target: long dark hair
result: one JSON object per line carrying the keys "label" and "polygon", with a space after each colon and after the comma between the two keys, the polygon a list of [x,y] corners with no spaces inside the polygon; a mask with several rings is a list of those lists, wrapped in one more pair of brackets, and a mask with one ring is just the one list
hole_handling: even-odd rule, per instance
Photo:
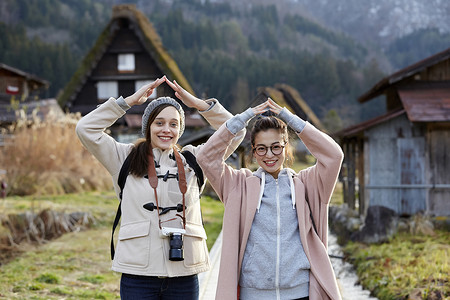
{"label": "long dark hair", "polygon": [[130,173],[138,177],[142,177],[147,174],[148,162],[148,155],[151,144],[151,134],[150,127],[153,122],[157,116],[161,111],[167,107],[172,106],[169,104],[161,104],[154,109],[151,113],[145,131],[145,138],[138,139],[135,144],[130,153],[131,158],[130,165]]}
{"label": "long dark hair", "polygon": [[[286,165],[291,165],[293,161],[293,150],[289,142],[289,135],[288,128],[285,122],[276,117],[272,116],[264,117],[266,116],[260,116],[255,122],[251,131],[251,142],[252,150],[255,145],[255,138],[258,133],[268,131],[266,130],[274,129],[278,131],[282,136],[285,144],[286,162],[285,160]],[[253,155],[253,151],[251,151],[250,160],[252,159]]]}

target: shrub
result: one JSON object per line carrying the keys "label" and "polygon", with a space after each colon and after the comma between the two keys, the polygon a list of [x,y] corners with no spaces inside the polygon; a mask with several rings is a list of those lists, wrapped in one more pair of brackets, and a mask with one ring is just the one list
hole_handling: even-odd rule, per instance
{"label": "shrub", "polygon": [[79,278],[78,279],[78,280],[92,283],[93,284],[99,284],[105,281],[105,280],[104,276],[100,275],[85,275]]}
{"label": "shrub", "polygon": [[106,170],[81,144],[75,133],[75,126],[81,115],[75,114],[56,115],[50,112],[46,119],[42,121],[35,116],[32,120],[22,118],[7,130],[10,137],[5,141],[5,145],[0,151],[0,164],[6,171],[6,180],[8,184],[8,193],[14,195],[40,195],[74,193],[85,191],[112,189],[111,178]]}
{"label": "shrub", "polygon": [[393,237],[389,243],[367,245],[355,242],[350,242],[345,246],[344,251],[356,269],[360,283],[380,300],[401,299],[449,299],[450,294],[448,254],[450,250],[450,236],[447,231],[440,231],[436,230],[434,235],[428,235],[405,233],[400,233]]}
{"label": "shrub", "polygon": [[37,282],[45,283],[50,284],[56,284],[60,282],[60,281],[59,277],[53,274],[47,273],[43,273],[37,278],[36,279]]}

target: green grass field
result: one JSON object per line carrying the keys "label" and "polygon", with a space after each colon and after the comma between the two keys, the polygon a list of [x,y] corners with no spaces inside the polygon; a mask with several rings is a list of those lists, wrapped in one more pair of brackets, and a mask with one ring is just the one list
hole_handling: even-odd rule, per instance
{"label": "green grass field", "polygon": [[[97,221],[92,229],[84,231],[70,233],[40,246],[23,245],[19,247],[23,252],[10,262],[0,266],[0,299],[119,299],[119,275],[110,270],[109,248],[111,228],[118,202],[113,192],[91,192],[56,196],[26,197],[9,197],[4,201],[0,199],[0,215],[14,214],[29,210],[40,211],[44,209],[50,209],[67,212],[82,211],[91,213]],[[436,231],[434,236],[403,233],[396,236],[388,243],[367,246],[359,243],[349,243],[344,250],[350,261],[356,269],[362,285],[373,292],[378,299],[450,299],[450,293],[448,275],[450,271],[449,261],[450,245],[450,236],[447,231]],[[209,197],[202,197],[202,206],[203,218],[208,237],[208,247],[211,248],[220,232],[222,224],[223,204]],[[342,202],[341,188],[338,184],[331,203],[338,204]]]}
{"label": "green grass field", "polygon": [[[8,263],[0,266],[0,299],[119,299],[119,283],[120,275],[110,270],[110,246],[111,226],[117,207],[118,202],[113,192],[103,193],[88,193],[43,197],[9,197],[0,204],[0,214],[10,214],[19,213],[32,208],[36,212],[47,208],[60,211],[71,212],[77,211],[90,212],[97,221],[96,225],[90,230],[68,233],[57,239],[40,246],[23,245],[19,246],[24,252]],[[223,204],[209,197],[203,197],[201,201],[204,222],[208,237],[208,247],[211,248],[221,229],[223,210]]]}
{"label": "green grass field", "polygon": [[434,235],[428,235],[404,233],[397,234],[389,243],[367,245],[359,243],[348,243],[343,250],[348,256],[349,261],[354,265],[361,283],[364,287],[374,293],[379,300],[401,299],[450,299],[450,284],[449,280],[450,270],[449,260],[450,248],[450,236],[448,232],[436,230]]}

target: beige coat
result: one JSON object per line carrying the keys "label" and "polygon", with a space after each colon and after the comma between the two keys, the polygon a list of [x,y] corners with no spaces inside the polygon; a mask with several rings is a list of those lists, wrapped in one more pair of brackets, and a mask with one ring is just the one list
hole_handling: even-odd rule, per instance
{"label": "beige coat", "polygon": [[[206,242],[206,234],[202,224],[200,205],[200,192],[194,172],[182,157],[185,168],[188,189],[186,195],[186,233],[184,237],[184,261],[176,262],[168,260],[169,246],[169,238],[160,236],[158,218],[156,210],[152,212],[143,208],[144,204],[151,202],[155,203],[154,192],[149,183],[147,178],[138,178],[132,175],[128,175],[123,192],[122,205],[122,215],[115,255],[112,266],[113,271],[131,274],[151,276],[186,276],[209,270],[209,257]],[[122,165],[132,148],[132,144],[119,143],[105,133],[105,129],[112,125],[116,120],[124,115],[125,111],[112,98],[81,119],[77,125],[76,131],[82,143],[105,167],[111,175],[116,193],[119,189],[117,182],[119,173]],[[163,207],[174,206],[183,202],[177,179],[159,179],[157,191],[159,205]],[[176,162],[169,157],[173,150],[162,151],[158,149],[153,150],[155,161],[161,166],[157,169],[157,174],[177,174]],[[216,129],[232,116],[215,100],[208,100],[215,102],[214,106],[206,112],[200,112],[212,126]],[[245,132],[240,132],[226,151],[226,156],[230,155],[240,143]],[[163,226],[181,228],[181,219],[176,217],[176,221],[164,222]],[[202,146],[194,147],[189,145],[181,149],[190,151],[195,155]],[[176,211],[172,211],[160,217],[163,221],[175,217]]]}
{"label": "beige coat", "polygon": [[[295,187],[296,205],[301,241],[311,266],[309,296],[311,300],[320,299],[341,299],[334,273],[327,252],[328,210],[328,205],[337,180],[343,158],[343,154],[339,145],[328,136],[307,123],[303,131],[298,135],[317,160],[315,165],[299,172],[293,179]],[[224,159],[225,151],[234,137],[224,124],[204,145],[197,155],[197,160],[225,206],[225,211],[223,221],[223,243],[216,299],[237,299],[238,285],[242,261],[248,237],[257,207],[260,188],[260,179],[247,169],[236,170],[225,164]],[[318,235],[313,229],[308,206],[305,200],[306,195],[309,200],[313,216],[318,230]]]}

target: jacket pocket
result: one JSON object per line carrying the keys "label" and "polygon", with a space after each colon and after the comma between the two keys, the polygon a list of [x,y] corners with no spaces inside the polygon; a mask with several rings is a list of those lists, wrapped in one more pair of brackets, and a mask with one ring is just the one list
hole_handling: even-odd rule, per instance
{"label": "jacket pocket", "polygon": [[208,260],[208,251],[206,243],[206,233],[202,225],[193,224],[188,222],[186,225],[186,232],[184,238],[184,263],[185,267],[191,267],[202,264],[206,263]]}
{"label": "jacket pocket", "polygon": [[149,236],[150,228],[150,222],[148,221],[131,223],[121,226],[118,237],[117,254],[117,263],[124,266],[139,267],[143,268],[148,266],[149,262],[150,246],[150,240]]}
{"label": "jacket pocket", "polygon": [[243,260],[240,281],[241,286],[246,287],[262,289],[271,289],[275,288],[275,274],[276,262],[275,251],[276,251],[270,243],[259,242],[253,245],[247,244],[248,249],[246,249]]}

